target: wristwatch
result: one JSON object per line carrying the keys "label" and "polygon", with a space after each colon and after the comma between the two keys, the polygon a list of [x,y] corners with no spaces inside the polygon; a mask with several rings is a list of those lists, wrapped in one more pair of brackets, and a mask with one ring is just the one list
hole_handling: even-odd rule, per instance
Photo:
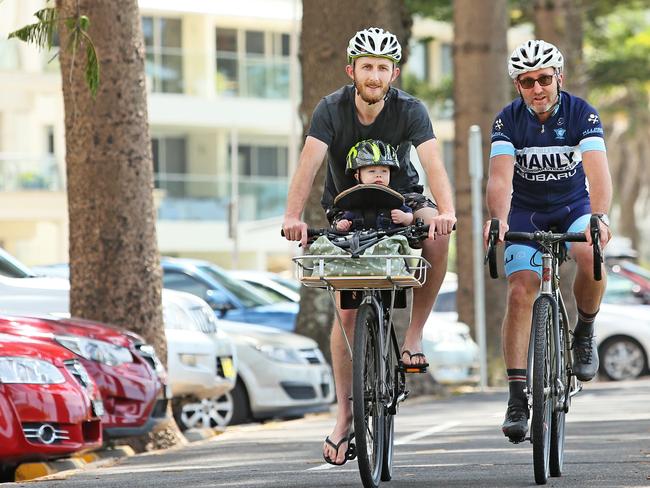
{"label": "wristwatch", "polygon": [[610,221],[608,215],[604,213],[595,213],[591,215],[598,217],[598,218],[602,223],[608,227],[610,226]]}

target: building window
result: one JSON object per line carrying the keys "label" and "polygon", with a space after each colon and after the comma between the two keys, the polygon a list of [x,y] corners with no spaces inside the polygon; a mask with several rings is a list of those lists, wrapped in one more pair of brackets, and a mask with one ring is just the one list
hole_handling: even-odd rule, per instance
{"label": "building window", "polygon": [[54,127],[52,126],[46,126],[46,153],[49,155],[54,155],[55,153],[55,144]]}
{"label": "building window", "polygon": [[453,49],[452,44],[448,43],[442,43],[440,50],[440,64],[441,62],[440,69],[442,78],[449,77],[453,77]]}
{"label": "building window", "polygon": [[410,43],[410,53],[406,67],[407,71],[419,80],[425,81],[429,79],[429,39],[423,39],[421,40],[416,40]]}
{"label": "building window", "polygon": [[172,93],[183,93],[182,52],[182,25],[180,19],[157,17],[142,17],[142,24],[146,48],[146,72],[153,92]]}
{"label": "building window", "polygon": [[285,146],[240,145],[238,148],[239,154],[239,175],[251,177],[271,177],[275,178],[288,176],[288,148]]}
{"label": "building window", "polygon": [[221,96],[229,96],[282,99],[289,98],[290,48],[290,37],[287,33],[252,30],[239,30],[217,27],[216,32],[216,85],[217,93]]}
{"label": "building window", "polygon": [[186,196],[186,178],[187,166],[186,137],[156,137],[152,139],[152,151],[154,167],[155,183],[155,187],[166,191],[166,195],[170,197],[182,197]]}

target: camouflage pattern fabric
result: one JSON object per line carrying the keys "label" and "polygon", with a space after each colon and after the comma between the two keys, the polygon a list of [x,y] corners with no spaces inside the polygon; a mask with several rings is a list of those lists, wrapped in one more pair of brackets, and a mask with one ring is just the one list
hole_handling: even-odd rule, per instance
{"label": "camouflage pattern fabric", "polygon": [[[387,276],[387,258],[361,258],[357,259],[351,258],[349,253],[336,246],[325,236],[320,236],[310,247],[307,254],[312,255],[340,256],[340,258],[324,259],[323,276],[327,277],[344,276]],[[405,236],[389,236],[364,251],[362,256],[385,255],[402,255],[406,257],[413,254],[412,250],[409,246]],[[405,276],[410,274],[405,259],[391,259],[390,276]],[[319,260],[305,260],[304,264],[308,268],[314,267],[313,271],[305,270],[305,276],[309,275],[315,277],[320,276]]]}

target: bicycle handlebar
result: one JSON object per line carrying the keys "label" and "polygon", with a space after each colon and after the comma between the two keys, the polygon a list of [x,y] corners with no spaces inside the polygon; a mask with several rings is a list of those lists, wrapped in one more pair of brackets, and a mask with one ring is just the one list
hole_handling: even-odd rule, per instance
{"label": "bicycle handlebar", "polygon": [[[353,231],[338,231],[334,229],[326,228],[307,228],[308,243],[312,243],[317,238],[321,236],[326,236],[335,245],[342,249],[349,250],[354,256],[358,256],[366,249],[380,240],[384,237],[398,235],[402,235],[406,237],[410,245],[412,245],[427,238],[429,231],[429,225],[425,225],[422,220],[418,218],[415,224],[383,230],[377,229],[368,229]],[[285,235],[283,230],[281,230],[281,236]],[[453,230],[457,227],[454,225]]]}
{"label": "bicycle handlebar", "polygon": [[[526,232],[520,232],[510,231],[505,233],[504,240],[512,242],[537,242],[545,245],[549,245],[556,242],[586,242],[588,237],[583,233],[556,233],[544,231]],[[592,243],[594,263],[593,269],[594,279],[599,282],[602,278],[602,269],[603,257],[600,242],[600,228],[598,216],[591,216],[589,226]],[[490,276],[494,279],[498,278],[496,250],[496,244],[498,243],[500,223],[498,219],[492,219],[490,225],[488,237],[488,246],[485,261],[489,266]]]}

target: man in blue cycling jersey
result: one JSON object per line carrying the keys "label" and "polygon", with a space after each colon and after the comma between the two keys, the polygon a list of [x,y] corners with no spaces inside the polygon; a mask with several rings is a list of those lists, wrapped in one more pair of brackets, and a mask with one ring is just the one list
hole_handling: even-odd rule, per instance
{"label": "man in blue cycling jersey", "polygon": [[[591,215],[600,216],[601,245],[605,246],[611,236],[607,213],[611,203],[612,187],[605,147],[603,129],[598,112],[585,101],[561,90],[563,81],[563,56],[555,46],[542,40],[530,40],[516,48],[509,58],[508,71],[520,96],[499,113],[493,125],[489,178],[487,185],[487,204],[491,217],[500,219],[499,240],[503,241],[507,230],[527,232],[557,228],[559,232],[586,232],[589,243],[572,243],[568,250],[578,266],[573,290],[579,311],[572,344],[575,358],[574,372],[580,381],[590,381],[596,373],[599,364],[593,331],[593,325],[606,285],[605,272],[601,282],[593,279],[593,256],[588,228]],[[514,443],[523,440],[528,430],[528,406],[525,392],[528,344],[532,318],[532,306],[539,288],[542,258],[534,244],[506,243],[505,267],[508,280],[507,307],[502,330],[504,356],[509,381],[509,402],[502,430]],[[487,242],[489,221],[484,228],[484,237]]]}

